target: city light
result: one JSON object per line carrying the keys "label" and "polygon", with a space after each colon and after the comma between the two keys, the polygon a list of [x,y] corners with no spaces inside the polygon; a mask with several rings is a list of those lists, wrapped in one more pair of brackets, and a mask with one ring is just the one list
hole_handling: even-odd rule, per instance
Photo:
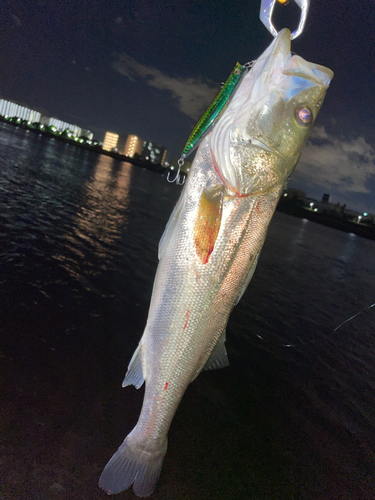
{"label": "city light", "polygon": [[103,149],[107,151],[111,151],[116,148],[119,139],[119,135],[111,132],[106,132],[104,141],[103,145]]}
{"label": "city light", "polygon": [[0,117],[8,120],[15,125],[26,126],[27,132],[32,129],[41,133],[45,133],[73,141],[78,144],[102,147],[105,151],[118,153],[134,158],[137,154],[139,158],[155,164],[165,165],[165,160],[167,153],[166,148],[149,141],[144,141],[141,137],[131,134],[127,136],[121,136],[112,132],[106,132],[104,142],[93,141],[93,133],[89,130],[80,128],[76,125],[65,122],[57,118],[42,116],[40,112],[35,111],[6,100],[0,98]]}
{"label": "city light", "polygon": [[144,143],[143,139],[135,135],[128,135],[127,138],[125,145],[124,151],[124,155],[129,157],[133,157],[136,152],[139,156],[140,155],[142,154],[143,144]]}
{"label": "city light", "polygon": [[12,102],[0,98],[0,114],[6,118],[11,117],[9,118],[16,117],[32,122],[33,121],[39,122],[41,118],[41,113],[38,112]]}

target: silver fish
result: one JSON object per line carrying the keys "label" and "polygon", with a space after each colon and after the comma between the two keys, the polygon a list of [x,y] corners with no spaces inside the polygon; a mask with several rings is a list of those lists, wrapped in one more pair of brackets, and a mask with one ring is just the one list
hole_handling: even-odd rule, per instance
{"label": "silver fish", "polygon": [[179,403],[187,387],[203,369],[214,369],[229,365],[225,348],[225,329],[231,311],[242,296],[253,275],[269,224],[280,196],[298,160],[333,75],[331,70],[308,62],[290,52],[290,30],[283,29],[243,79],[230,104],[211,132],[201,143],[182,194],[171,216],[159,245],[159,264],[156,275],[147,323],[143,336],[130,362],[123,386],[134,385],[137,389],[146,381],[144,401],[138,422],[106,466],[98,484],[110,494],[121,492],[132,485],[137,496],[143,497],[151,494],[159,477],[164,456],[167,450],[167,433]]}

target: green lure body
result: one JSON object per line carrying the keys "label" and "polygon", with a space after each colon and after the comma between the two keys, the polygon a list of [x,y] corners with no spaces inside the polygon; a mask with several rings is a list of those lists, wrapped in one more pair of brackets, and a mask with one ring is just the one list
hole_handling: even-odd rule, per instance
{"label": "green lure body", "polygon": [[198,146],[203,139],[213,127],[225,110],[231,99],[237,86],[248,67],[237,62],[234,68],[223,86],[217,95],[211,103],[194,128],[190,135],[180,157],[184,159],[192,153]]}

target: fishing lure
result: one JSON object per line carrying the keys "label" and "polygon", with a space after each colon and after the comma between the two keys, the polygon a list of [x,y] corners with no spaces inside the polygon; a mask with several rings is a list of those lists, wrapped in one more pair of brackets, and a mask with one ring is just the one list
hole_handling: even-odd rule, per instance
{"label": "fishing lure", "polygon": [[254,62],[250,62],[243,65],[237,62],[234,68],[219,92],[211,103],[194,128],[189,137],[184,147],[180,158],[178,161],[178,171],[173,181],[169,181],[169,174],[167,178],[169,182],[173,182],[176,180],[179,184],[179,177],[180,169],[183,164],[185,159],[196,149],[204,138],[212,129],[218,120],[222,115],[233,97],[237,88],[243,77],[249,70],[252,66]]}
{"label": "fishing lure", "polygon": [[245,73],[252,64],[242,65],[237,62],[233,70],[217,95],[211,103],[194,128],[187,141],[180,157],[184,159],[187,157],[195,150],[206,135],[213,127],[225,110],[234,94],[237,87]]}

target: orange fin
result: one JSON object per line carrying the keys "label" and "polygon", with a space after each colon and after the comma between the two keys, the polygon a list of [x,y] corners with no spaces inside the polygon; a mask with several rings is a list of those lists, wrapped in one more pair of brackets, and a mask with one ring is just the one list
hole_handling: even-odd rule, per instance
{"label": "orange fin", "polygon": [[211,254],[213,251],[220,227],[222,214],[222,209],[224,193],[224,186],[221,185],[212,189],[206,190],[203,191],[200,199],[197,216],[194,229],[194,242],[197,255],[203,264],[207,264]]}

